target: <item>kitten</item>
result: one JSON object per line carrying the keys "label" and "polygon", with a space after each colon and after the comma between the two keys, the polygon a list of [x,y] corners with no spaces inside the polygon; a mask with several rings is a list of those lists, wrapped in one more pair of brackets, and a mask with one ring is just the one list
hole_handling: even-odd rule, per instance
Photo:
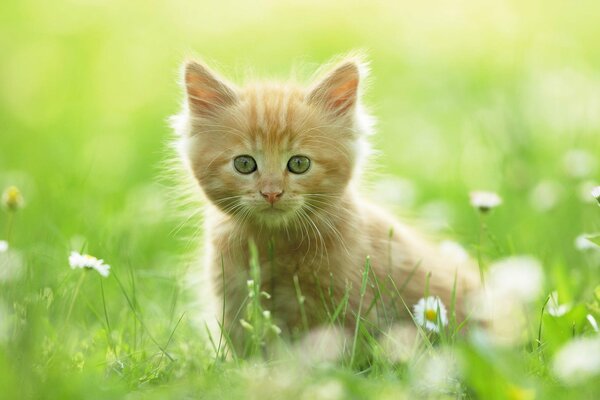
{"label": "kitten", "polygon": [[[264,302],[276,324],[286,332],[296,333],[303,323],[315,327],[327,321],[335,306],[348,296],[348,305],[343,320],[346,326],[354,326],[363,274],[368,256],[372,275],[363,300],[365,305],[376,304],[365,318],[381,324],[395,318],[410,318],[408,311],[426,292],[439,297],[447,306],[451,305],[453,288],[456,283],[456,313],[459,320],[465,319],[464,295],[479,284],[478,272],[469,263],[460,266],[442,256],[436,246],[379,208],[365,201],[357,189],[358,178],[369,150],[367,139],[371,126],[371,118],[361,107],[360,96],[368,68],[360,57],[347,57],[308,87],[293,83],[258,82],[236,87],[199,62],[191,61],[185,65],[184,80],[186,99],[183,112],[176,118],[180,153],[208,202],[205,212],[205,267],[219,299],[225,296],[224,326],[239,345],[241,309],[248,295],[249,263],[249,239],[256,244],[260,258],[262,287],[272,297]],[[297,288],[304,297],[303,311],[299,305]]]}

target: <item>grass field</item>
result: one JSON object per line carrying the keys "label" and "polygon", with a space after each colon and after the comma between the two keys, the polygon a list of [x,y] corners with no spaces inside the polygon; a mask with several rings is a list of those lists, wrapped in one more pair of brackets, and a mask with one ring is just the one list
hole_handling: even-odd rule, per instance
{"label": "grass field", "polygon": [[[9,247],[0,252],[0,397],[8,399],[45,398],[257,398],[353,399],[372,398],[593,399],[600,391],[600,337],[593,321],[600,321],[600,247],[576,237],[600,232],[600,209],[590,193],[600,181],[600,5],[595,1],[457,1],[451,5],[434,2],[341,2],[294,1],[238,2],[21,0],[0,4],[0,191],[15,185],[23,195],[23,207],[0,210],[0,237]],[[237,82],[248,74],[285,79],[293,68],[297,76],[309,76],[322,61],[353,49],[364,49],[371,60],[372,78],[364,101],[380,121],[372,143],[379,152],[374,170],[367,175],[369,194],[398,214],[427,227],[437,235],[460,243],[487,268],[499,259],[528,254],[543,266],[543,274],[528,303],[512,318],[523,318],[522,329],[511,343],[498,343],[490,333],[475,331],[442,339],[433,334],[408,358],[395,359],[378,338],[359,339],[372,352],[360,362],[312,360],[299,345],[284,347],[284,355],[268,360],[254,358],[221,360],[212,356],[201,339],[203,329],[192,323],[199,312],[190,302],[184,279],[202,236],[196,219],[185,220],[172,200],[174,182],[162,174],[172,134],[166,119],[180,107],[182,92],[177,82],[180,63],[191,54],[199,54]],[[70,250],[89,252],[111,265],[110,276],[68,267]],[[494,190],[504,202],[483,219],[468,202],[471,190]],[[566,308],[561,316],[552,316],[544,305],[553,290]]]}

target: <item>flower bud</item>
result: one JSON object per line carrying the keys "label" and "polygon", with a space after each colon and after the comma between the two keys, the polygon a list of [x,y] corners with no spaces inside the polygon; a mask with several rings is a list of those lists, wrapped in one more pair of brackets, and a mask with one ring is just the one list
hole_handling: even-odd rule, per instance
{"label": "flower bud", "polygon": [[21,208],[22,208],[24,204],[24,200],[22,195],[19,189],[15,186],[10,186],[3,191],[2,198],[2,203],[4,207],[10,211],[16,211]]}

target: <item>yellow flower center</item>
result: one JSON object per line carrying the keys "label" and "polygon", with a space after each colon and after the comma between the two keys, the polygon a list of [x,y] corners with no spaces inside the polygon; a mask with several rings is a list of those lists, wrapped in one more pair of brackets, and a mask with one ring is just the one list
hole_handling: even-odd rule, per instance
{"label": "yellow flower center", "polygon": [[9,201],[16,201],[19,195],[19,192],[17,188],[15,187],[11,187],[8,189],[7,196]]}
{"label": "yellow flower center", "polygon": [[16,186],[12,186],[7,188],[3,195],[3,201],[5,206],[12,211],[16,210],[21,207],[23,200],[20,190]]}
{"label": "yellow flower center", "polygon": [[88,261],[92,261],[92,262],[97,260],[97,258],[88,254],[84,254],[83,257]]}
{"label": "yellow flower center", "polygon": [[428,321],[435,322],[437,321],[437,311],[433,309],[427,309],[425,312],[425,317]]}

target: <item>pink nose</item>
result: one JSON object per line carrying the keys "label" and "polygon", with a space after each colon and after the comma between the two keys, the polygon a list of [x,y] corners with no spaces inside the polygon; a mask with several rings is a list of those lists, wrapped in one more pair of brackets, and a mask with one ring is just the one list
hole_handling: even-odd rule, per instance
{"label": "pink nose", "polygon": [[260,191],[261,195],[271,204],[273,204],[280,199],[283,194],[283,191],[273,192],[264,192]]}

